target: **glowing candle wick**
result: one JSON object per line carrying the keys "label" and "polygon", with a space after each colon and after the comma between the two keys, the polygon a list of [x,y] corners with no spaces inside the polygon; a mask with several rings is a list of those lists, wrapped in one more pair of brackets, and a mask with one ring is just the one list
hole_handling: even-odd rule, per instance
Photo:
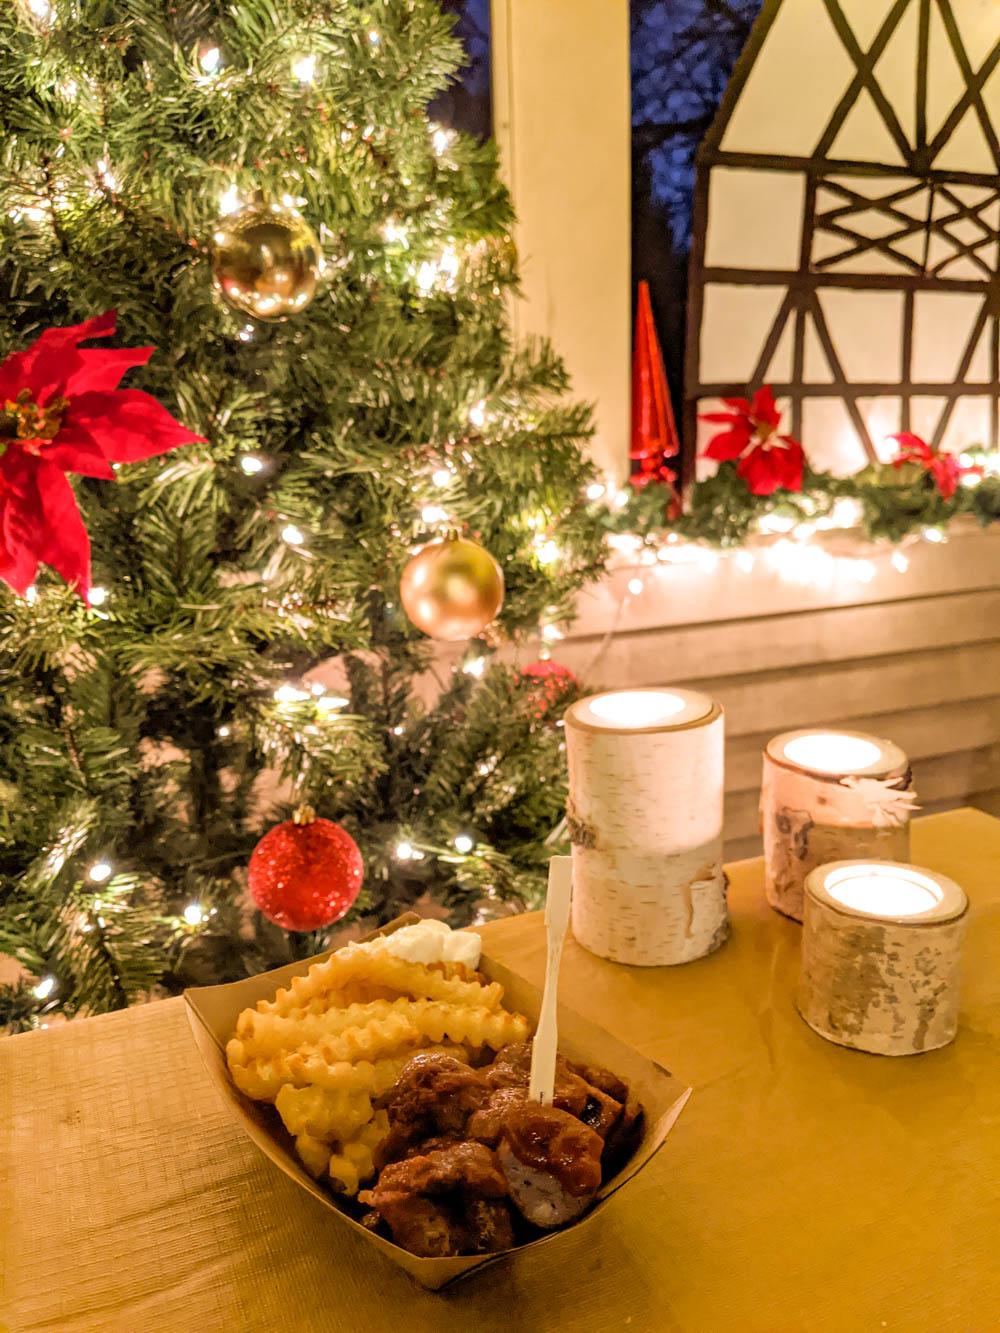
{"label": "glowing candle wick", "polygon": [[818,733],[811,735],[797,737],[787,742],[784,747],[785,758],[806,768],[829,773],[850,773],[870,767],[882,757],[882,748],[871,741],[858,737],[833,733]]}

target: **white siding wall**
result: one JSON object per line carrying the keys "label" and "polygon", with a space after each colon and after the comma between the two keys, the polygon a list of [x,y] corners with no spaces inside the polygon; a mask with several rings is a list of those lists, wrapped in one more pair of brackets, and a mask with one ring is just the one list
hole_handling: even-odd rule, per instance
{"label": "white siding wall", "polygon": [[[946,546],[920,543],[906,549],[912,564],[904,575],[879,556],[875,578],[863,586],[845,571],[842,585],[820,591],[785,581],[760,558],[749,574],[725,559],[712,573],[684,564],[617,571],[581,598],[579,619],[553,655],[594,686],[685,684],[704,689],[722,702],[727,720],[726,833],[729,859],[759,852],[757,809],[762,746],[772,734],[808,725],[851,726],[893,738],[913,761],[916,787],[925,811],[973,803],[1000,814],[1000,531],[957,533]],[[644,592],[629,594],[628,581],[638,575],[645,576]]]}

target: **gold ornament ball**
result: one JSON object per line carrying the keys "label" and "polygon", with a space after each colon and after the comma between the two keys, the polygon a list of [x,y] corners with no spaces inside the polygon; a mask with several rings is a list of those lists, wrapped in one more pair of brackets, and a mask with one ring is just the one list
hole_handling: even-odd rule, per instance
{"label": "gold ornament ball", "polygon": [[504,582],[502,570],[491,554],[474,541],[454,537],[434,541],[423,547],[405,566],[400,583],[400,598],[406,614],[415,626],[430,637],[452,641],[466,639],[476,635],[495,618],[503,602]]}
{"label": "gold ornament ball", "polygon": [[297,211],[279,205],[255,203],[221,219],[213,235],[213,279],[222,297],[233,309],[262,320],[281,319],[303,311],[314,297],[320,270],[320,253],[316,235]]}

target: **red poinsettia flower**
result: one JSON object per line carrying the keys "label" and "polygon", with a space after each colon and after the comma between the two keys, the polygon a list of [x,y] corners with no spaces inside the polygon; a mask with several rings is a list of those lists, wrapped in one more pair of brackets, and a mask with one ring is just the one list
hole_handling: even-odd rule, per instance
{"label": "red poinsettia flower", "polygon": [[967,475],[983,475],[983,468],[979,465],[965,466],[954,456],[934,449],[921,438],[911,432],[904,432],[890,437],[899,443],[900,449],[891,462],[896,469],[910,462],[918,463],[931,475],[942,497],[947,500],[953,497],[962,478]]}
{"label": "red poinsettia flower", "polygon": [[790,436],[777,434],[781,416],[775,404],[770,385],[756,390],[752,403],[743,397],[722,399],[730,411],[701,414],[701,420],[722,424],[727,428],[715,434],[704,451],[704,456],[719,462],[738,459],[737,472],[746,482],[750,492],[759,495],[768,495],[780,488],[792,491],[801,491],[804,462],[804,454],[801,444]]}
{"label": "red poinsettia flower", "polygon": [[126,370],[146,363],[156,348],[96,349],[79,347],[83,340],[113,334],[117,312],[111,311],[76,326],[48,329],[27,349],[9,356],[0,367],[0,577],[17,593],[24,594],[36,576],[39,563],[51,565],[87,601],[89,593],[90,563],[89,539],[66,473],[114,480],[113,462],[133,462],[202,440],[180,424],[149,394],[135,390],[120,390],[116,387]]}

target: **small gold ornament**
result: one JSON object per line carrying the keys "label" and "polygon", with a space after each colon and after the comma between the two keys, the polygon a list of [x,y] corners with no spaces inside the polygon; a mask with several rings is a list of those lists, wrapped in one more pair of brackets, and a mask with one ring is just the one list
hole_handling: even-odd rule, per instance
{"label": "small gold ornament", "polygon": [[504,582],[502,570],[491,554],[474,541],[456,537],[429,542],[404,567],[400,585],[400,598],[406,614],[415,626],[430,637],[452,641],[474,637],[495,618],[503,602]]}
{"label": "small gold ornament", "polygon": [[233,309],[262,320],[275,320],[299,313],[307,307],[315,293],[320,270],[320,253],[316,235],[296,210],[274,204],[254,203],[220,219],[213,236],[213,277],[217,290]]}

